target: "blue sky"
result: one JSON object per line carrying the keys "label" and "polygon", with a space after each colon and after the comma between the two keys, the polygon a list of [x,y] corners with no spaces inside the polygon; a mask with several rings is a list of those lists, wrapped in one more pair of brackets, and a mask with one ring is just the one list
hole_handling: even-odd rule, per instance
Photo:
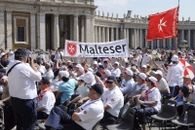
{"label": "blue sky", "polygon": [[[132,10],[132,16],[136,14],[136,15],[147,16],[154,13],[165,11],[178,5],[178,0],[95,0],[95,5],[99,6],[98,7],[97,10],[103,11],[105,12],[104,14],[106,15],[108,11],[111,15],[113,12],[115,17],[117,13],[118,13],[120,17],[123,17],[123,14],[128,12],[126,11],[128,10]],[[189,16],[191,20],[195,21],[195,0],[180,0],[180,9],[179,14],[180,20],[181,20],[183,16],[187,20]]]}

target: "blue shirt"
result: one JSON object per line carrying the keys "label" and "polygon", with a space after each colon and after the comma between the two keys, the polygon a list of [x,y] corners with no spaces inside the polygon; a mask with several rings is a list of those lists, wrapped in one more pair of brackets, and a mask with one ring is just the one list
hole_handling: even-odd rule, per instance
{"label": "blue shirt", "polygon": [[77,83],[75,79],[70,79],[66,82],[64,82],[59,85],[59,92],[61,93],[60,100],[61,105],[62,104],[67,100],[69,100],[74,93],[75,88]]}

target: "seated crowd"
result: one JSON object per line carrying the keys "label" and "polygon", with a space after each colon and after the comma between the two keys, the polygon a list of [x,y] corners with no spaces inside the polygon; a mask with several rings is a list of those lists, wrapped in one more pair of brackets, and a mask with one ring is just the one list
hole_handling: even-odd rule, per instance
{"label": "seated crowd", "polygon": [[[105,58],[95,59],[90,65],[86,62],[76,63],[61,57],[58,52],[48,61],[41,57],[35,59],[38,71],[41,73],[42,79],[37,83],[38,95],[36,99],[37,101],[37,120],[43,120],[46,129],[50,130],[52,129],[61,130],[65,129],[70,130],[91,130],[98,122],[103,128],[110,124],[115,124],[120,117],[120,112],[126,103],[130,103],[130,107],[135,111],[135,129],[139,129],[140,125],[145,130],[146,119],[149,117],[160,112],[163,102],[168,99],[177,101],[178,113],[182,115],[187,102],[193,105],[195,102],[195,87],[193,83],[193,77],[188,74],[184,74],[184,67],[178,63],[180,58],[177,54],[173,55],[167,68],[160,67],[153,61],[149,52],[136,53],[125,62],[125,64],[119,63],[118,59],[111,59]],[[1,97],[3,103],[5,104],[4,109],[4,117],[5,129],[11,129],[10,127],[15,125],[15,121],[8,121],[13,120],[13,116],[10,117],[8,113],[12,111],[11,109],[13,104],[7,103],[9,99],[9,93],[8,78],[3,72],[0,76],[0,83],[3,89]],[[9,56],[7,56],[7,60],[9,60]]]}

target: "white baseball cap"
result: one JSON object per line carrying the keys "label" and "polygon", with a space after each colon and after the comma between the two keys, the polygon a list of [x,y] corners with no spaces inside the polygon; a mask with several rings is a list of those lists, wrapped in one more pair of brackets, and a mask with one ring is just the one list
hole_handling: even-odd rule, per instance
{"label": "white baseball cap", "polygon": [[130,76],[133,76],[133,71],[131,69],[127,68],[126,67],[125,73]]}
{"label": "white baseball cap", "polygon": [[116,61],[114,64],[119,65],[120,63]]}
{"label": "white baseball cap", "polygon": [[69,77],[70,75],[68,71],[59,71],[59,75],[62,77],[70,78]]}
{"label": "white baseball cap", "polygon": [[147,76],[147,75],[143,73],[139,73],[138,75],[142,80],[146,80]]}
{"label": "white baseball cap", "polygon": [[104,58],[103,61],[104,62],[105,61],[109,61],[109,59],[108,58]]}
{"label": "white baseball cap", "polygon": [[171,59],[171,61],[179,62],[177,61],[179,61],[179,57],[177,55],[173,55]]}
{"label": "white baseball cap", "polygon": [[158,80],[154,77],[152,76],[148,78],[148,80],[154,83],[155,84],[156,84]]}
{"label": "white baseball cap", "polygon": [[81,64],[77,64],[75,67],[79,68],[79,72],[80,70],[83,74],[84,70],[84,69]]}
{"label": "white baseball cap", "polygon": [[156,75],[161,75],[159,76],[163,77],[163,72],[160,70],[156,70],[158,71],[154,71],[155,76]]}
{"label": "white baseball cap", "polygon": [[81,81],[82,80],[90,86],[96,83],[95,77],[93,73],[89,71],[81,77]]}
{"label": "white baseball cap", "polygon": [[141,68],[147,68],[147,65],[142,65]]}
{"label": "white baseball cap", "polygon": [[105,70],[104,71],[106,75],[107,76],[111,76],[111,71],[107,69]]}
{"label": "white baseball cap", "polygon": [[93,63],[94,65],[98,65],[98,62],[97,61],[93,61]]}

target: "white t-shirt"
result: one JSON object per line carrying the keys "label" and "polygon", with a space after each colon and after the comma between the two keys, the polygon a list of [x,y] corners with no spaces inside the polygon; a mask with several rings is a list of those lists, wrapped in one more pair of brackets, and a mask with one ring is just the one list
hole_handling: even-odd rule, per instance
{"label": "white t-shirt", "polygon": [[149,62],[150,62],[152,58],[151,55],[150,55],[146,53],[145,53],[142,58],[141,66],[149,64]]}
{"label": "white t-shirt", "polygon": [[43,74],[43,78],[44,77],[50,78],[49,79],[51,83],[54,78],[54,73],[52,69],[51,68],[44,73],[46,74]]}
{"label": "white t-shirt", "polygon": [[175,64],[171,65],[168,69],[167,77],[166,77],[169,87],[174,87],[178,85],[181,87],[183,84],[183,71],[184,71],[181,65],[179,64]]}
{"label": "white t-shirt", "polygon": [[120,77],[121,73],[121,70],[118,68],[114,69],[111,70],[111,75],[115,77]]}
{"label": "white t-shirt", "polygon": [[82,127],[87,130],[92,130],[93,126],[99,121],[103,118],[104,114],[104,106],[102,101],[100,100],[102,99],[98,99],[96,100],[89,100],[85,103],[79,107],[81,111],[78,114],[79,118],[80,116],[81,121],[77,122],[76,123],[80,125]]}
{"label": "white t-shirt", "polygon": [[45,66],[41,65],[40,65],[38,69],[39,71],[42,75],[45,74],[46,70]]}
{"label": "white t-shirt", "polygon": [[54,106],[56,101],[54,93],[52,91],[48,91],[46,92],[45,92],[41,100],[38,100],[38,108],[41,108],[42,107],[46,109],[42,112],[44,112],[49,115],[51,110]]}
{"label": "white t-shirt", "polygon": [[155,87],[151,88],[153,89],[147,90],[149,91],[148,94],[148,101],[155,101],[158,103],[153,107],[158,111],[162,110],[161,109],[161,95],[159,89]]}
{"label": "white t-shirt", "polygon": [[123,107],[124,103],[124,97],[121,91],[117,85],[116,87],[115,87],[111,90],[105,89],[103,94],[102,97],[102,98],[104,105],[109,105],[110,107],[111,108],[106,111],[111,114],[113,116],[118,117],[120,110]]}
{"label": "white t-shirt", "polygon": [[164,78],[161,78],[159,82],[158,83],[158,87],[160,91],[161,93],[161,91],[163,92],[167,91],[166,92],[170,93],[170,89],[167,82]]}

